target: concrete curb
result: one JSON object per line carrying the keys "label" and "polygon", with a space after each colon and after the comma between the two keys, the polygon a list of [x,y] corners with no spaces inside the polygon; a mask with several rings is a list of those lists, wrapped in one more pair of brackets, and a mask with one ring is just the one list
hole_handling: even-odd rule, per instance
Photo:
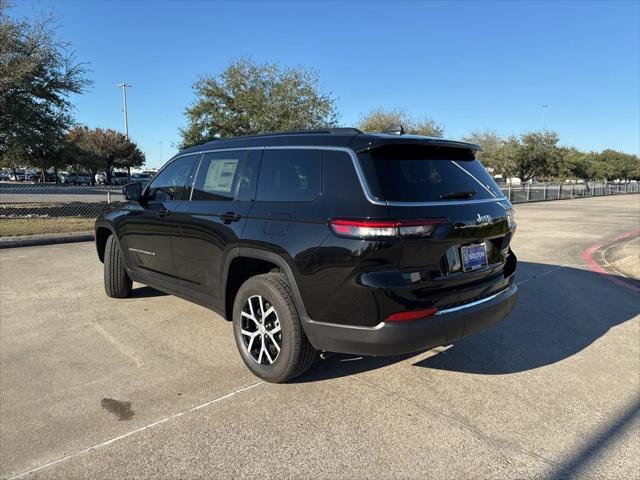
{"label": "concrete curb", "polygon": [[599,252],[601,254],[605,248],[625,239],[640,234],[640,229],[635,230],[623,233],[614,238],[604,242],[599,242],[593,245],[581,253],[581,256],[585,261],[588,267],[593,271],[603,276],[607,279],[614,283],[637,293],[640,293],[640,284],[635,280],[619,276],[619,272],[613,273],[607,270],[593,258],[595,254]]}
{"label": "concrete curb", "polygon": [[0,237],[0,249],[33,246],[37,246],[88,241],[94,241],[94,232],[73,232],[75,233],[59,234],[49,234],[22,236],[6,237]]}

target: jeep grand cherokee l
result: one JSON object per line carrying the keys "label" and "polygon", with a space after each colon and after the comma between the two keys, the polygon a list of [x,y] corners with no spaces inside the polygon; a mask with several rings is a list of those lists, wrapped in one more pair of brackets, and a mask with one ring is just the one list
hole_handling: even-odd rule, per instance
{"label": "jeep grand cherokee l", "polygon": [[233,322],[234,338],[243,361],[258,376],[270,382],[283,382],[302,374],[310,367],[318,350],[365,355],[393,355],[423,350],[454,341],[504,319],[516,302],[517,288],[513,282],[517,259],[508,246],[516,227],[512,207],[475,156],[478,145],[410,135],[364,134],[354,128],[319,131],[293,132],[218,140],[181,151],[147,185],[133,184],[123,188],[127,202],[110,204],[96,221],[96,242],[99,259],[103,262],[106,294],[119,299],[130,295],[133,280],[206,306]]}

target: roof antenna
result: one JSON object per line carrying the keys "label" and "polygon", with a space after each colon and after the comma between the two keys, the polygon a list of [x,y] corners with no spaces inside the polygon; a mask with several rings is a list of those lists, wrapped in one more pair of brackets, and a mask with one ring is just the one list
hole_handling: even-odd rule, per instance
{"label": "roof antenna", "polygon": [[398,124],[393,124],[388,126],[384,129],[382,133],[388,134],[403,135],[406,133],[405,130],[402,125]]}

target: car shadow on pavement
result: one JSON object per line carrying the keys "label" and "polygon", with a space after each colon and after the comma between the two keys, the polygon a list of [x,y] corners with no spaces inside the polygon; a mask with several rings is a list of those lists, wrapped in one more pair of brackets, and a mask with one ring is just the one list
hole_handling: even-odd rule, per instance
{"label": "car shadow on pavement", "polygon": [[130,298],[151,298],[164,296],[169,295],[166,293],[148,286],[141,286],[139,287],[134,287],[131,292]]}
{"label": "car shadow on pavement", "polygon": [[[519,296],[516,306],[505,320],[483,331],[459,340],[450,348],[417,361],[414,366],[467,373],[497,375],[526,371],[562,361],[587,347],[604,335],[613,327],[629,320],[640,313],[640,295],[613,283],[603,275],[581,268],[525,262],[519,262],[516,279],[519,289]],[[300,383],[330,379],[377,369],[420,355],[419,353],[390,357],[358,357],[335,354],[322,361],[308,374],[299,379]]]}

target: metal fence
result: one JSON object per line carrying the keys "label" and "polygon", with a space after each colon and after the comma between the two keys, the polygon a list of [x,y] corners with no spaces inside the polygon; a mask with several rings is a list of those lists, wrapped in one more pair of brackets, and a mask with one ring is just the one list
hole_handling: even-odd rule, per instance
{"label": "metal fence", "polygon": [[513,203],[518,203],[542,201],[612,195],[634,193],[640,193],[640,183],[636,182],[617,183],[597,182],[590,182],[588,183],[528,183],[517,185],[501,185],[504,195]]}
{"label": "metal fence", "polygon": [[[94,220],[105,205],[111,202],[123,200],[122,187],[88,186],[75,186],[63,184],[41,184],[0,182],[0,236],[27,235],[41,233],[61,233],[92,230]],[[592,182],[588,184],[528,183],[520,185],[501,185],[505,195],[513,203],[517,203],[631,193],[639,193],[640,182],[615,183]]]}
{"label": "metal fence", "polygon": [[62,184],[0,183],[0,236],[28,235],[42,233],[62,233],[92,230],[94,220],[106,204],[123,199],[121,187],[87,186],[77,186]]}

